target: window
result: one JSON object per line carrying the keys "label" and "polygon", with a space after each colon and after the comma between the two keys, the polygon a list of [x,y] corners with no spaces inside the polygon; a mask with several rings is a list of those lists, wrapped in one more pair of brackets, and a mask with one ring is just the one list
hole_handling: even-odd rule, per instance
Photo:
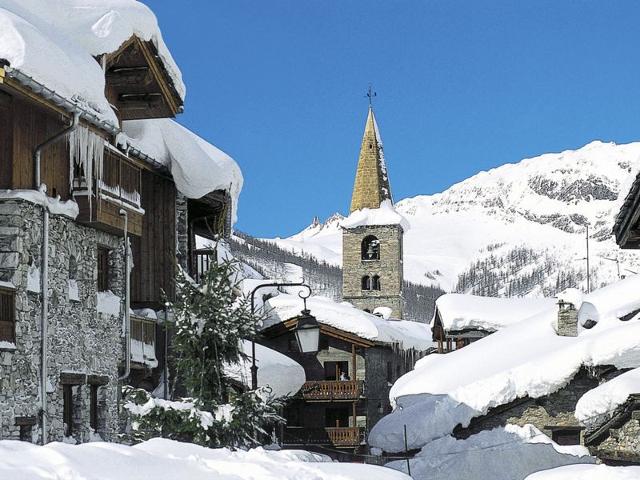
{"label": "window", "polygon": [[371,277],[367,276],[363,276],[361,282],[361,289],[364,290],[371,290]]}
{"label": "window", "polygon": [[349,427],[349,409],[346,405],[342,407],[330,407],[325,410],[325,427]]}
{"label": "window", "polygon": [[378,275],[374,275],[372,278],[371,285],[371,290],[374,290],[379,291],[381,288],[380,282],[380,278]]}
{"label": "window", "polygon": [[90,426],[94,431],[98,430],[98,393],[99,385],[90,385]]}
{"label": "window", "polygon": [[557,429],[552,431],[552,440],[559,445],[580,445],[580,428],[568,428],[566,429]]}
{"label": "window", "polygon": [[5,290],[0,290],[0,341],[15,343],[15,294],[13,291]]}
{"label": "window", "polygon": [[109,249],[102,247],[98,247],[97,258],[97,267],[98,271],[97,282],[97,288],[99,292],[103,292],[109,290]]}
{"label": "window", "polygon": [[63,419],[65,431],[65,436],[72,436],[73,432],[73,394],[72,385],[63,385]]}
{"label": "window", "polygon": [[344,373],[348,376],[348,361],[328,361],[324,362],[325,380],[330,380],[335,381],[340,379],[340,374]]}
{"label": "window", "polygon": [[380,260],[380,243],[378,239],[373,235],[369,235],[363,239],[361,246],[361,260]]}
{"label": "window", "polygon": [[77,260],[76,259],[72,254],[69,259],[69,280],[77,280],[78,272]]}

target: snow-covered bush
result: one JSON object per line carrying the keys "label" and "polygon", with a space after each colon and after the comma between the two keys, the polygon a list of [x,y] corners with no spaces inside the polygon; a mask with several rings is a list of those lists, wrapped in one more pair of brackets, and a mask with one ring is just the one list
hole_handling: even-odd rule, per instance
{"label": "snow-covered bush", "polygon": [[269,392],[264,388],[237,395],[230,403],[218,405],[212,412],[199,408],[197,399],[185,398],[178,401],[172,401],[154,398],[146,391],[139,389],[129,389],[126,393],[125,409],[132,415],[131,430],[131,438],[137,442],[159,437],[213,447],[249,447],[258,445],[269,436],[266,427],[283,421],[277,414],[277,409],[282,403],[270,399]]}

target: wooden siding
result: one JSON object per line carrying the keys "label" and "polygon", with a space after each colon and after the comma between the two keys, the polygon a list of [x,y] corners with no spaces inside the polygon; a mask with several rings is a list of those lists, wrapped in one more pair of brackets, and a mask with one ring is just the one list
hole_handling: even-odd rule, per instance
{"label": "wooden siding", "polygon": [[[52,113],[40,106],[20,98],[15,97],[13,103],[13,155],[12,188],[17,189],[31,189],[34,185],[33,151],[37,145],[54,135],[67,126],[67,119],[61,115]],[[50,197],[60,195],[63,200],[70,199],[69,176],[69,158],[68,141],[59,141],[43,150],[41,158],[41,181],[47,184]]]}
{"label": "wooden siding", "polygon": [[12,187],[13,155],[13,119],[12,115],[13,109],[13,98],[0,90],[0,188],[8,189]]}
{"label": "wooden siding", "polygon": [[132,238],[132,250],[134,258],[134,267],[132,273],[132,303],[137,306],[146,306],[160,308],[163,302],[161,291],[165,291],[170,298],[174,297],[175,290],[174,286],[176,246],[175,229],[175,205],[176,191],[173,183],[167,179],[147,171],[142,172],[142,206],[145,210],[141,238]]}

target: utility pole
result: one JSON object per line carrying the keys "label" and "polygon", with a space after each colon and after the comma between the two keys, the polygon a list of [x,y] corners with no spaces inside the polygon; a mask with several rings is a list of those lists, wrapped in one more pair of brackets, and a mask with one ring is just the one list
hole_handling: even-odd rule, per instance
{"label": "utility pole", "polygon": [[590,269],[589,248],[589,227],[590,226],[586,225],[586,258],[587,280],[587,293],[590,293],[591,289],[590,276]]}

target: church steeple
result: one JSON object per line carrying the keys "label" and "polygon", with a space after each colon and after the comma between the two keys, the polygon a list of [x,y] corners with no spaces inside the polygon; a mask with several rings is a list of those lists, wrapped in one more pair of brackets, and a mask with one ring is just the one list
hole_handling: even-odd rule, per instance
{"label": "church steeple", "polygon": [[382,141],[376,121],[372,106],[370,104],[364,131],[351,201],[350,212],[365,208],[378,209],[382,201],[392,198],[386,165],[384,157]]}

